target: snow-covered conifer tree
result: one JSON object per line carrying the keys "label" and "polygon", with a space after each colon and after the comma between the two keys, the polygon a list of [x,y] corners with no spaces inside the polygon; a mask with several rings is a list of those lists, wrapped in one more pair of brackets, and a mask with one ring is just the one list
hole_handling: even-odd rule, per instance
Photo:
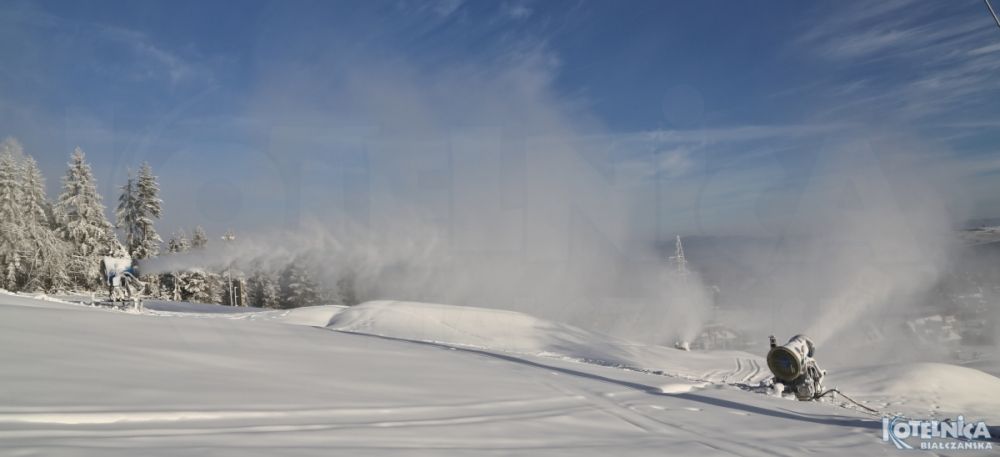
{"label": "snow-covered conifer tree", "polygon": [[[183,299],[183,292],[186,275],[176,271],[175,272],[167,273],[161,276],[161,284],[162,282],[161,292],[165,299],[179,301]],[[189,250],[190,246],[183,229],[179,229],[178,231],[173,233],[167,247],[167,252],[171,254],[185,252]]]}
{"label": "snow-covered conifer tree", "polygon": [[167,251],[171,253],[187,252],[190,248],[190,244],[183,229],[182,228],[172,234],[170,242],[168,244]]}
{"label": "snow-covered conifer tree", "polygon": [[180,251],[180,247],[176,232],[170,236],[171,237],[167,244],[167,253],[175,253]]}
{"label": "snow-covered conifer tree", "polygon": [[178,275],[177,283],[179,287],[181,300],[195,302],[204,303],[221,304],[221,297],[218,291],[220,288],[218,275],[216,275],[199,268],[195,268],[186,271]]}
{"label": "snow-covered conifer tree", "polygon": [[206,288],[205,293],[207,297],[205,303],[219,304],[223,304],[223,297],[224,281],[221,275],[217,273],[209,271],[205,271],[205,275],[207,287]]}
{"label": "snow-covered conifer tree", "polygon": [[159,189],[149,164],[145,161],[140,167],[136,188],[140,209],[143,216],[138,221],[142,229],[143,237],[143,242],[138,248],[138,258],[144,258],[155,257],[159,253],[161,238],[156,232],[153,225],[153,217],[159,219],[162,215],[162,200],[158,197]]}
{"label": "snow-covered conifer tree", "polygon": [[180,252],[187,252],[191,250],[191,243],[187,237],[186,238],[186,234],[183,230],[179,230],[179,236],[178,241]]}
{"label": "snow-covered conifer tree", "polygon": [[45,180],[37,166],[37,162],[30,156],[26,156],[21,165],[21,187],[22,205],[25,219],[43,226],[48,226],[48,216],[46,210],[47,199],[45,195]]}
{"label": "snow-covered conifer tree", "polygon": [[139,204],[135,189],[134,181],[129,170],[127,168],[127,176],[126,185],[120,187],[121,193],[119,197],[119,204],[115,210],[116,216],[115,228],[123,229],[125,242],[124,245],[128,252],[131,254],[140,241],[142,236],[137,220],[141,215]]}
{"label": "snow-covered conifer tree", "polygon": [[306,269],[301,264],[301,259],[296,259],[289,263],[282,271],[279,277],[279,288],[280,304],[282,308],[293,308],[316,305],[319,301],[318,286],[310,277]]}
{"label": "snow-covered conifer tree", "polygon": [[17,163],[23,160],[24,156],[23,147],[13,136],[7,136],[0,145],[0,152],[6,152],[11,154],[16,164]]}
{"label": "snow-covered conifer tree", "polygon": [[24,288],[30,290],[58,290],[69,284],[69,278],[66,270],[68,262],[68,244],[57,236],[50,223],[50,203],[45,196],[45,182],[35,161],[31,156],[26,156],[21,166],[21,197],[27,249],[23,256],[22,263],[23,272],[22,279]]}
{"label": "snow-covered conifer tree", "polygon": [[206,272],[200,269],[193,269],[187,271],[180,275],[180,283],[181,299],[187,301],[205,303],[211,303],[211,298],[210,286]]}
{"label": "snow-covered conifer tree", "polygon": [[60,195],[56,208],[60,235],[72,245],[71,249],[75,260],[72,267],[72,277],[78,285],[88,288],[95,288],[100,281],[98,258],[109,249],[113,226],[107,220],[104,213],[105,208],[97,191],[95,182],[90,170],[90,165],[85,162],[85,154],[77,147],[72,156],[67,173],[63,180],[64,193]]}
{"label": "snow-covered conifer tree", "polygon": [[140,169],[138,179],[134,181],[129,173],[126,185],[121,187],[121,193],[116,211],[116,227],[123,230],[125,237],[125,246],[132,257],[139,259],[154,257],[159,253],[159,244],[162,240],[153,227],[153,217],[160,218],[162,201],[158,197],[158,189],[148,163],[143,163]]}
{"label": "snow-covered conifer tree", "polygon": [[18,272],[22,269],[21,258],[26,248],[26,238],[22,205],[22,188],[19,178],[18,168],[11,143],[12,139],[8,138],[0,147],[0,269],[0,286],[9,290],[17,290],[18,282]]}
{"label": "snow-covered conifer tree", "polygon": [[249,306],[265,308],[279,308],[279,299],[274,275],[270,272],[262,268],[259,262],[255,262],[252,268],[252,274],[246,279],[246,301]]}
{"label": "snow-covered conifer tree", "polygon": [[197,250],[201,250],[206,248],[209,241],[204,230],[200,226],[195,228],[192,238],[191,243],[191,248]]}
{"label": "snow-covered conifer tree", "polygon": [[[215,273],[203,270],[197,270],[185,274],[181,279],[185,283],[184,288],[192,290],[187,294],[191,301],[196,301],[204,303],[213,303],[217,304],[221,303],[221,295],[222,281],[220,276]],[[207,248],[208,238],[204,230],[200,226],[195,228],[190,244],[190,248],[194,250],[203,250]],[[191,285],[186,284],[187,281],[193,281]]]}

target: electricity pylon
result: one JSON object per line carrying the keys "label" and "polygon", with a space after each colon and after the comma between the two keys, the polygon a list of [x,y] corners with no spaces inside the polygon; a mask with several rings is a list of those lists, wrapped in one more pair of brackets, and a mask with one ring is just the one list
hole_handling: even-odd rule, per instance
{"label": "electricity pylon", "polygon": [[690,273],[686,266],[686,261],[684,257],[683,249],[680,236],[676,236],[676,247],[675,256],[670,257],[671,263],[676,266],[675,276],[680,276],[684,283],[687,284],[687,278]]}

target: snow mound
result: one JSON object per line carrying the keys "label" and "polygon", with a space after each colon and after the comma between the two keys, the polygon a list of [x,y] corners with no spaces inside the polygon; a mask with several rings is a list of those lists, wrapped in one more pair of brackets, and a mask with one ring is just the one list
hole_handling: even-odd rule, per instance
{"label": "snow mound", "polygon": [[770,377],[764,358],[739,351],[688,352],[665,347],[641,345],[613,337],[511,311],[403,301],[372,301],[351,307],[333,315],[326,327],[341,331],[363,333],[410,340],[428,341],[591,362],[611,366],[623,366],[640,370],[657,371],[697,380],[716,382],[755,384]]}
{"label": "snow mound", "polygon": [[899,412],[915,418],[952,418],[961,413],[968,419],[984,420],[990,423],[1000,423],[1000,378],[974,369],[939,363],[908,363],[902,364],[830,369],[826,384],[837,387],[846,394],[859,401],[867,401],[869,405],[881,410]]}
{"label": "snow mound", "polygon": [[374,334],[413,340],[444,342],[518,352],[567,352],[585,345],[596,353],[611,351],[629,344],[624,341],[571,326],[552,322],[521,313],[502,310],[424,303],[393,301],[373,301],[349,308],[333,316],[327,326],[336,330]]}
{"label": "snow mound", "polygon": [[283,311],[270,311],[263,317],[273,322],[294,325],[300,325],[318,327],[325,327],[335,315],[345,310],[346,306],[336,305],[325,305],[323,306],[318,306],[299,308]]}

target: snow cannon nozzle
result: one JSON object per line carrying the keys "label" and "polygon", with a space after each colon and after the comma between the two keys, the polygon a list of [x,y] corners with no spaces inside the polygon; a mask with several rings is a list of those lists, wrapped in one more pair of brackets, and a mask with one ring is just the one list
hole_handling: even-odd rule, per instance
{"label": "snow cannon nozzle", "polygon": [[776,383],[780,382],[785,385],[784,390],[792,390],[800,400],[809,400],[822,390],[821,382],[825,374],[818,366],[813,357],[815,353],[815,345],[807,336],[799,334],[793,337],[785,345],[777,346],[775,336],[769,336],[771,347],[766,358],[769,369],[774,374]]}

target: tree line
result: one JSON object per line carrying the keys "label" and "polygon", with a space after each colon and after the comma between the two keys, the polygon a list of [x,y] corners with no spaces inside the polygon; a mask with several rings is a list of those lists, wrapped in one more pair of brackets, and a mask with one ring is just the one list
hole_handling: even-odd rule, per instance
{"label": "tree line", "polygon": [[[160,256],[163,241],[153,223],[163,215],[157,179],[148,163],[142,163],[135,177],[128,171],[125,184],[120,186],[114,224],[107,220],[103,202],[84,152],[78,147],[71,156],[66,174],[61,180],[62,192],[54,202],[47,198],[45,181],[35,161],[13,137],[7,137],[0,145],[0,287],[9,291],[40,292],[59,294],[104,293],[107,289],[99,267],[102,256],[131,257],[139,260]],[[334,289],[325,287],[312,278],[302,259],[294,259],[280,268],[266,267],[255,261],[246,273],[234,264],[220,270],[196,268],[155,275],[145,275],[140,278],[145,284],[144,296],[156,299],[274,308],[290,308],[332,303],[356,304],[352,281],[341,280]],[[196,227],[189,240],[183,228],[174,232],[166,244],[166,254],[206,249],[210,240],[202,227]],[[220,238],[226,243],[237,243],[235,233],[230,229]]]}

